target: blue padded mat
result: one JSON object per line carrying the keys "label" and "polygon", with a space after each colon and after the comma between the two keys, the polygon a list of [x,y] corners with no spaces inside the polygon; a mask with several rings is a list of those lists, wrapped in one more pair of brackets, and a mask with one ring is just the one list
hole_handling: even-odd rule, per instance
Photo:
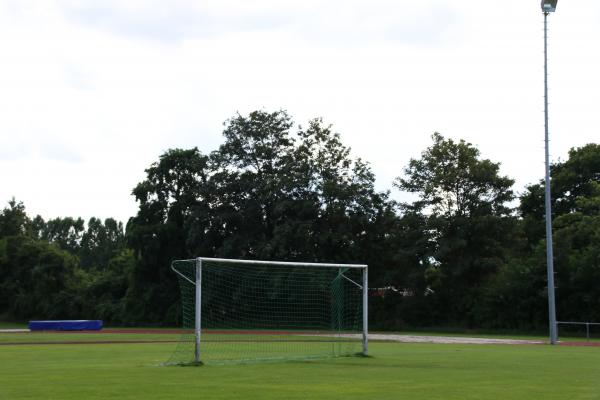
{"label": "blue padded mat", "polygon": [[29,328],[31,331],[42,330],[56,330],[69,331],[92,330],[101,330],[103,326],[103,320],[56,320],[54,321],[29,321]]}

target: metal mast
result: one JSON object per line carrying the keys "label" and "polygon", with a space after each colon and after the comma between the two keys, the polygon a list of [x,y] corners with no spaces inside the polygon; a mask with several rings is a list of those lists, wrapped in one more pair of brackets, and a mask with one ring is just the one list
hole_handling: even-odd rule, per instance
{"label": "metal mast", "polygon": [[553,261],[552,217],[551,212],[551,194],[549,150],[549,129],[548,88],[548,73],[547,50],[547,17],[550,12],[554,12],[556,8],[557,0],[542,0],[542,9],[544,16],[544,101],[545,123],[545,216],[546,238],[547,276],[548,303],[550,338],[550,344],[555,345],[558,339],[557,334],[555,303],[554,268]]}

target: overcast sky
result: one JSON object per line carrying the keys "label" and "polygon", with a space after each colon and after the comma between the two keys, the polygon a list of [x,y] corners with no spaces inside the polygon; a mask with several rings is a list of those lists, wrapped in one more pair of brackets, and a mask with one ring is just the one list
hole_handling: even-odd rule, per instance
{"label": "overcast sky", "polygon": [[[237,112],[286,109],[300,125],[315,117],[321,117],[338,131],[355,156],[369,160],[376,175],[378,189],[387,190],[411,157],[417,157],[431,142],[432,132],[474,143],[485,157],[502,164],[501,172],[515,179],[517,192],[543,177],[543,17],[538,0],[472,0],[314,1],[308,0],[172,1],[52,1],[0,0],[0,202],[4,205],[13,197],[24,202],[30,215],[40,214],[46,219],[59,216],[112,217],[125,221],[138,209],[130,190],[144,178],[144,170],[168,148],[197,148],[207,153],[222,143],[223,122]],[[569,148],[600,141],[597,124],[600,102],[600,2],[589,0],[559,0],[557,12],[549,16],[550,109],[551,159],[565,159]],[[402,198],[394,188],[393,197]]]}

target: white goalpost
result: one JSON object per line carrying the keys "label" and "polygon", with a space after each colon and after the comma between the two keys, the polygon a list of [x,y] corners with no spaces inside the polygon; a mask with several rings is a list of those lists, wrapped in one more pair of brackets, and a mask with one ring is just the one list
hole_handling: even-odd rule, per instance
{"label": "white goalpost", "polygon": [[368,266],[363,264],[319,263],[243,260],[199,257],[195,259],[174,261],[171,266],[179,281],[181,293],[182,325],[186,330],[169,362],[171,364],[244,362],[250,361],[300,359],[368,354]]}

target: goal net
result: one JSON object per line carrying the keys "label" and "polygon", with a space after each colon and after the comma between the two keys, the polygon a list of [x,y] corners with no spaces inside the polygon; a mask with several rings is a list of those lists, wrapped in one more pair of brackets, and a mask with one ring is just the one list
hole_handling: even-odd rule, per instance
{"label": "goal net", "polygon": [[367,354],[367,265],[278,262],[199,258],[174,261],[171,267],[178,277],[181,293],[182,323],[185,332],[167,364],[221,363],[269,360],[288,360]]}

